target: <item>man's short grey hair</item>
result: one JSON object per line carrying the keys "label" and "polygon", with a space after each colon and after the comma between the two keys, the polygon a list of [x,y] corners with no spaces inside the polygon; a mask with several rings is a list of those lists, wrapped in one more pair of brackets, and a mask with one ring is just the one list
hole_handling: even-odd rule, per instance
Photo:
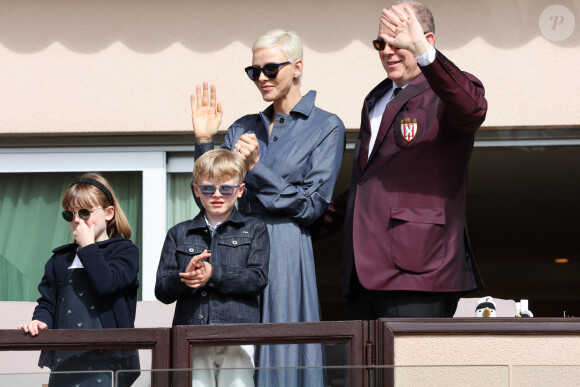
{"label": "man's short grey hair", "polygon": [[421,25],[425,34],[429,32],[435,33],[435,25],[433,16],[431,12],[427,6],[418,1],[412,0],[398,0],[393,5],[408,4],[412,6],[417,18]]}

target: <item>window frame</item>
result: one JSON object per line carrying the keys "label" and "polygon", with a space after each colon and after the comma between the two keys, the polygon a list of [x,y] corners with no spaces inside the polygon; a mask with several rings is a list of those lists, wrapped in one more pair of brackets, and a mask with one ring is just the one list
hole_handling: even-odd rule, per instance
{"label": "window frame", "polygon": [[[168,172],[167,163],[168,148],[142,147],[124,147],[78,147],[16,148],[0,149],[0,173],[59,173],[92,171],[105,172],[117,172],[126,171],[142,173],[142,281],[142,301],[155,300],[154,291],[158,261],[166,233],[167,189]],[[182,150],[192,151],[189,147]],[[191,160],[191,169],[194,164]]]}

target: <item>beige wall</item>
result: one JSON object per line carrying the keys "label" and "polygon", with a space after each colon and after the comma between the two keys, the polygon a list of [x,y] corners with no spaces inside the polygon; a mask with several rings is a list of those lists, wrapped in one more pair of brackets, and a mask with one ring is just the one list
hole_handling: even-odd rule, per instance
{"label": "beige wall", "polygon": [[[191,131],[189,97],[196,84],[206,80],[214,81],[225,110],[224,128],[239,116],[263,109],[265,104],[242,70],[251,60],[250,47],[257,36],[274,27],[293,29],[303,38],[305,46],[305,73],[301,90],[318,89],[318,105],[339,115],[348,128],[358,128],[361,102],[366,93],[386,75],[369,43],[376,35],[380,9],[389,2],[333,0],[281,2],[268,0],[178,1],[107,0],[101,1],[31,0],[27,1],[1,0],[0,6],[0,135],[79,133],[131,133],[187,132]],[[573,70],[580,61],[580,35],[577,31],[563,42],[552,42],[543,37],[539,28],[539,15],[552,1],[455,1],[433,0],[426,2],[434,12],[437,26],[437,47],[463,69],[477,75],[485,84],[490,107],[485,127],[511,127],[580,126],[580,120],[580,81],[578,72]],[[580,23],[580,0],[566,0],[557,3],[569,7]]]}
{"label": "beige wall", "polygon": [[[419,385],[442,386],[533,386],[576,386],[580,377],[580,337],[576,335],[496,335],[490,334],[467,336],[441,335],[419,335],[396,337],[394,347],[396,369],[395,374],[396,386],[414,386]],[[474,378],[482,383],[474,383]],[[480,374],[479,378],[473,377]]]}
{"label": "beige wall", "polygon": [[460,365],[464,364],[481,365],[580,365],[580,336],[560,335],[492,335],[455,336],[447,334],[443,335],[413,335],[396,337],[394,350],[395,356],[395,365]]}

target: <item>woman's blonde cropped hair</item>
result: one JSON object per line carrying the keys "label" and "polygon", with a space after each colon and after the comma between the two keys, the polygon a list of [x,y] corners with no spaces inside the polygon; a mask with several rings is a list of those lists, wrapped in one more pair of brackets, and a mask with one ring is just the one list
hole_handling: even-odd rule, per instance
{"label": "woman's blonde cropped hair", "polygon": [[205,153],[196,160],[195,160],[193,172],[193,179],[197,184],[202,177],[209,178],[217,178],[217,179],[233,177],[237,178],[239,183],[243,182],[245,170],[245,162],[238,153],[223,149],[214,149]]}
{"label": "woman's blonde cropped hair", "polygon": [[253,45],[252,50],[254,52],[259,49],[264,48],[269,48],[279,46],[286,57],[286,59],[294,64],[298,60],[303,60],[303,46],[300,37],[293,31],[287,31],[280,29],[274,29],[266,33],[258,38]]}

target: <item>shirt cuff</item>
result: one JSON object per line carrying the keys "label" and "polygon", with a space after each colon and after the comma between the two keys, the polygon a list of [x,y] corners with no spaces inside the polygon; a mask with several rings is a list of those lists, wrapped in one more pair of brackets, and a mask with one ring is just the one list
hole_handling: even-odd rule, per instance
{"label": "shirt cuff", "polygon": [[427,53],[424,54],[416,58],[415,58],[419,66],[425,66],[429,65],[434,62],[436,55],[436,51],[434,47],[430,46]]}

